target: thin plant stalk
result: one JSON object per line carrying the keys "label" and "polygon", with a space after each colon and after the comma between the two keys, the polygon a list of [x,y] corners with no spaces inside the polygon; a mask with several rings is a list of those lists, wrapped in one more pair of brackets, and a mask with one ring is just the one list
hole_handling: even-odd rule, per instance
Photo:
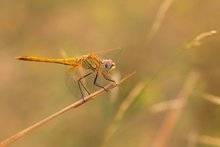
{"label": "thin plant stalk", "polygon": [[[82,99],[68,106],[53,114],[40,121],[21,131],[6,139],[0,143],[0,147],[5,147],[11,144],[21,138],[30,133],[36,129],[47,123],[57,117],[62,115],[62,114],[80,106],[85,103],[96,98],[98,96],[105,93],[105,90],[103,89],[101,89],[84,98],[84,100]],[[110,90],[115,87],[116,87],[120,84],[128,79],[135,74],[134,73],[134,72],[121,79],[117,84],[111,83],[105,87],[105,89]]]}
{"label": "thin plant stalk", "polygon": [[155,137],[151,146],[154,147],[163,147],[167,146],[167,142],[168,142],[172,132],[173,132],[174,127],[175,127],[177,122],[179,119],[184,107],[182,106],[185,106],[190,95],[199,79],[199,75],[197,72],[193,71],[188,74],[186,81],[183,86],[176,98],[182,105],[179,109],[174,109],[169,112],[168,113],[160,128],[156,134],[156,137]]}
{"label": "thin plant stalk", "polygon": [[149,33],[148,34],[148,38],[150,42],[155,36],[160,28],[161,25],[164,19],[166,14],[168,11],[171,5],[174,1],[175,0],[164,0],[160,7],[153,23]]}
{"label": "thin plant stalk", "polygon": [[144,88],[145,87],[145,83],[144,82],[140,82],[140,83],[136,85],[132,91],[130,92],[128,96],[120,106],[114,117],[112,122],[108,127],[104,135],[104,138],[103,138],[101,146],[103,147],[106,146],[109,140],[114,134],[116,132],[120,125],[120,123],[128,109],[129,109],[131,105]]}
{"label": "thin plant stalk", "polygon": [[211,146],[220,146],[220,138],[216,137],[213,137],[205,135],[201,135],[197,133],[193,132],[194,133],[190,133],[188,137],[188,147],[194,147],[199,144],[203,144]]}

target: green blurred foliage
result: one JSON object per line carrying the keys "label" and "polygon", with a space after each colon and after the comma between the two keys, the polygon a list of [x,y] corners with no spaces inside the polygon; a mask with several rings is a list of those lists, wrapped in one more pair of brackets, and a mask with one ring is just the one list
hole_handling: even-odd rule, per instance
{"label": "green blurred foliage", "polygon": [[[105,146],[121,146],[134,147],[150,146],[156,134],[166,115],[166,111],[158,113],[152,113],[150,109],[152,105],[158,102],[174,99],[181,89],[189,72],[195,69],[200,75],[199,82],[192,93],[204,92],[219,96],[220,78],[220,49],[220,34],[205,39],[200,46],[184,51],[184,47],[198,34],[215,29],[219,30],[220,18],[220,0],[214,0],[174,1],[165,13],[158,30],[154,35],[149,37],[150,32],[163,2],[162,0],[112,1],[74,1],[66,0],[62,1],[54,0],[23,0],[17,1],[13,0],[0,1],[0,7],[0,81],[0,139],[2,140],[70,104],[75,101],[65,84],[65,73],[66,69],[63,65],[17,62],[14,57],[21,55],[30,55],[46,57],[61,57],[60,50],[64,50],[70,58],[99,50],[120,47],[124,50],[115,61],[123,76],[135,70],[136,75],[121,85],[117,99],[113,104],[109,99],[108,93],[52,121],[16,142],[12,146],[21,147],[26,146],[39,147],[80,146],[78,147],[100,146],[106,131],[121,105],[138,83],[142,82],[146,84],[146,88],[138,95],[125,114],[118,129]],[[219,115],[220,107],[192,94],[189,99],[187,104],[172,133],[168,143],[168,147],[187,146],[187,138],[191,130],[196,130],[200,133],[216,137],[220,137]],[[177,51],[182,52],[176,56]],[[203,146],[201,143],[196,146]]]}

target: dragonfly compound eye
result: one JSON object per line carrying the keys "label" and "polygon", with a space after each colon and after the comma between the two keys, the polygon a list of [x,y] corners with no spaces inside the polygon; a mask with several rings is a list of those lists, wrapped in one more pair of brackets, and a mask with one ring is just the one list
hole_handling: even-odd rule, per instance
{"label": "dragonfly compound eye", "polygon": [[102,61],[104,68],[104,70],[109,71],[113,69],[114,67],[115,69],[115,64],[112,60],[108,59],[104,60],[103,59],[103,63]]}

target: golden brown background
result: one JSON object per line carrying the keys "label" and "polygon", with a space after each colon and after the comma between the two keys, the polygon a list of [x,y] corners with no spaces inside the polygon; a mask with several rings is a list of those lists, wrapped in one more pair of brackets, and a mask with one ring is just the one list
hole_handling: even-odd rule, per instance
{"label": "golden brown background", "polygon": [[[0,141],[4,139],[57,111],[75,101],[65,84],[65,67],[61,65],[37,63],[27,63],[18,61],[14,58],[19,55],[31,55],[47,57],[61,57],[60,51],[64,50],[70,57],[95,51],[118,47],[122,48],[123,52],[115,61],[123,76],[133,71],[137,71],[135,75],[120,86],[116,101],[112,102],[109,94],[105,94],[86,104],[57,118],[17,141],[11,146],[18,147],[30,146],[35,147],[58,147],[62,146],[93,147],[101,146],[118,147],[124,146],[129,147],[163,146],[172,147],[195,147],[220,146],[220,113],[219,98],[214,96],[220,96],[220,37],[218,33],[202,40],[200,46],[196,46],[186,49],[187,45],[199,34],[213,30],[218,30],[220,25],[220,0],[186,0],[182,1],[168,0],[105,1],[35,0],[0,0]],[[178,102],[178,98],[183,100]]]}

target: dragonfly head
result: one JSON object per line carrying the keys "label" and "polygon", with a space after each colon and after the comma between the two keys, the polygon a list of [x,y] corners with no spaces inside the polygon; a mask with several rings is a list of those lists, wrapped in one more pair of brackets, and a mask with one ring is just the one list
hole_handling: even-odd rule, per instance
{"label": "dragonfly head", "polygon": [[110,59],[105,59],[101,61],[103,62],[102,63],[101,66],[104,71],[109,72],[111,71],[116,67],[114,62]]}

